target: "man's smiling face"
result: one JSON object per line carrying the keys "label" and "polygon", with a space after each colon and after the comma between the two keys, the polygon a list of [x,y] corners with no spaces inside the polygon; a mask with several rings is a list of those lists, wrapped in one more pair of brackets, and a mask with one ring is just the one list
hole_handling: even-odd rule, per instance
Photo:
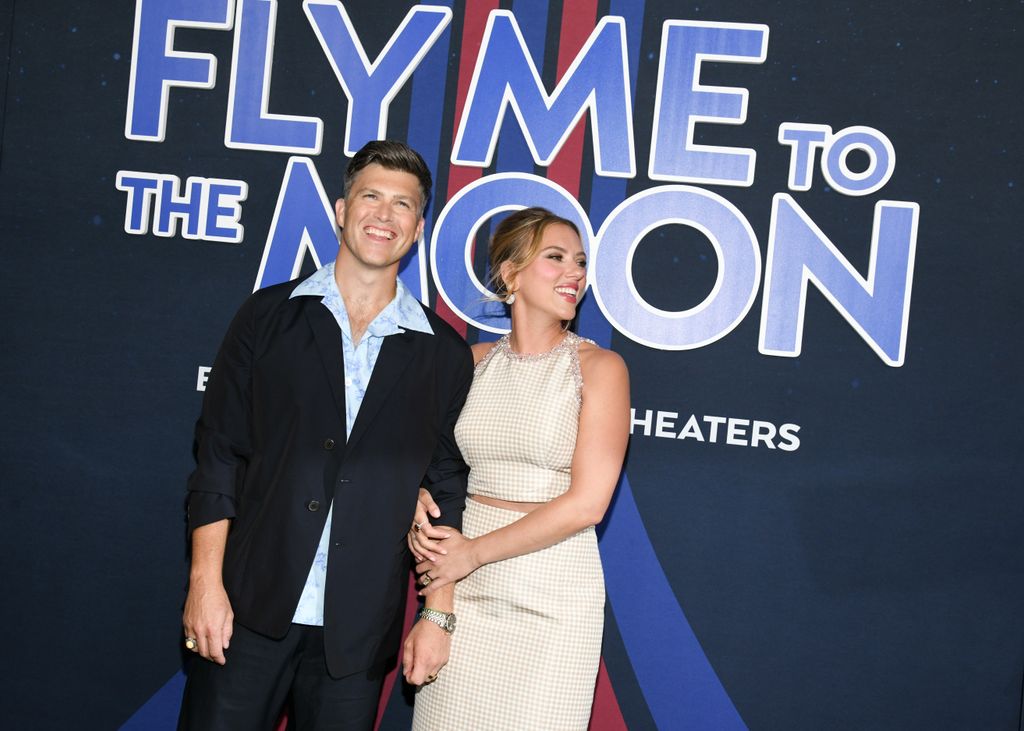
{"label": "man's smiling face", "polygon": [[421,213],[423,202],[418,178],[410,173],[389,169],[375,163],[364,167],[352,182],[348,196],[336,202],[336,220],[342,231],[342,250],[339,257],[352,258],[365,268],[378,269],[396,266],[422,233],[424,222]]}

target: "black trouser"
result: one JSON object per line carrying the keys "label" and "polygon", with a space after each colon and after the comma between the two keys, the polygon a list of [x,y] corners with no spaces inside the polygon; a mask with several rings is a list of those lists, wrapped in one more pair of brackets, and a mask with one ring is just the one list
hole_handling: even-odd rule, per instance
{"label": "black trouser", "polygon": [[293,624],[284,639],[275,640],[248,630],[236,623],[229,647],[225,652],[226,664],[222,666],[198,656],[191,658],[178,726],[179,731],[273,731],[290,693],[289,728],[299,731],[369,731],[373,729],[384,672],[382,667],[359,672],[337,679],[329,676],[325,660],[322,628]]}

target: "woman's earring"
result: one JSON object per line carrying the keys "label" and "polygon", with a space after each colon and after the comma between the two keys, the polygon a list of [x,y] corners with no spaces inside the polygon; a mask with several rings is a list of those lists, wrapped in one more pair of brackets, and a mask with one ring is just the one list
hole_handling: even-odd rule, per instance
{"label": "woman's earring", "polygon": [[515,302],[516,296],[517,295],[513,292],[508,294],[505,300],[506,304],[511,305]]}

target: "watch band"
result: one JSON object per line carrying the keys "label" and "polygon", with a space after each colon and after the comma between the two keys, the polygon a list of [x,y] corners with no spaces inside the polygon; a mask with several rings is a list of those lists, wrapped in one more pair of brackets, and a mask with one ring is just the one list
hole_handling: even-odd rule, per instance
{"label": "watch band", "polygon": [[448,634],[452,634],[455,629],[455,614],[432,609],[425,607],[419,611],[419,618],[429,621],[436,624],[440,627]]}

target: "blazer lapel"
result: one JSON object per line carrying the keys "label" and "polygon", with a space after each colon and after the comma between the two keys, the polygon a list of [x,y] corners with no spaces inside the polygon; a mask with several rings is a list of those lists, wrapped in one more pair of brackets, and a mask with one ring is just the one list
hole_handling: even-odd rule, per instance
{"label": "blazer lapel", "polygon": [[414,334],[408,331],[385,337],[357,416],[347,443],[346,450],[352,450],[376,415],[411,362],[416,351]]}
{"label": "blazer lapel", "polygon": [[322,306],[319,299],[307,296],[306,316],[313,333],[317,346],[332,392],[338,415],[343,426],[346,421],[344,366],[344,358],[340,330],[334,317],[328,309]]}

